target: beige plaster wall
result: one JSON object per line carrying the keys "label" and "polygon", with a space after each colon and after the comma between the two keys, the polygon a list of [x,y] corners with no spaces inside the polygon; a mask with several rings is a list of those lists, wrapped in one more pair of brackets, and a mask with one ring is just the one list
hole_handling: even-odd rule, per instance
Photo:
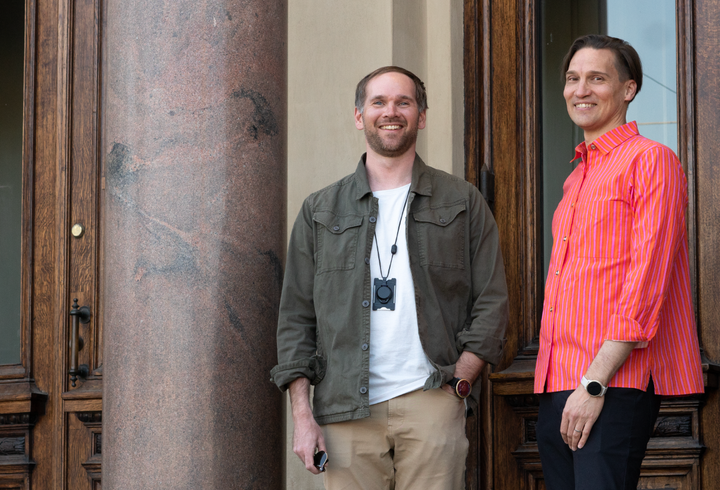
{"label": "beige plaster wall", "polygon": [[[427,85],[429,106],[426,129],[419,134],[418,154],[430,165],[461,176],[464,170],[463,125],[462,0],[289,0],[288,35],[288,234],[306,196],[354,171],[360,156],[365,148],[363,134],[355,128],[353,118],[355,85],[363,76],[381,66],[393,64],[405,67],[418,75]],[[291,490],[319,490],[323,488],[322,479],[307,472],[292,451],[292,423],[288,405],[286,421],[286,489]]]}

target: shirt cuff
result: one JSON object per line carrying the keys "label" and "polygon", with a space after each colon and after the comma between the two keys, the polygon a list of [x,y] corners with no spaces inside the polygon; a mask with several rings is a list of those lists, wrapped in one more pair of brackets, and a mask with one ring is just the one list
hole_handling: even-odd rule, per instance
{"label": "shirt cuff", "polygon": [[646,336],[644,331],[641,325],[633,319],[615,314],[610,317],[609,325],[606,331],[605,340],[621,342],[637,342],[645,345],[638,345],[637,348],[641,348],[646,347],[649,340]]}

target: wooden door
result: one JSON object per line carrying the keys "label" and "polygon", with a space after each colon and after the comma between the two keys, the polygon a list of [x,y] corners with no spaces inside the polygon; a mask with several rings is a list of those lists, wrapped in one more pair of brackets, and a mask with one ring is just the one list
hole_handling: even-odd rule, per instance
{"label": "wooden door", "polygon": [[[21,270],[17,358],[0,365],[0,489],[100,489],[102,398],[102,316],[100,299],[99,194],[102,182],[98,169],[99,99],[99,4],[91,0],[5,0],[0,15],[19,24],[22,35],[21,118],[21,158],[16,162],[22,174],[20,217],[17,230],[21,243],[18,253],[2,260],[17,260]],[[77,357],[82,373],[73,388],[68,372],[70,365],[71,306],[74,298],[90,309],[89,323],[79,323],[79,334],[84,344]],[[0,343],[10,342],[12,335],[5,333]],[[12,325],[1,332],[15,332]]]}
{"label": "wooden door", "polygon": [[[475,435],[476,455],[469,467],[474,476],[473,488],[508,490],[545,488],[535,435],[538,403],[533,387],[543,295],[542,128],[540,72],[541,66],[540,13],[541,2],[534,0],[465,0],[466,178],[480,187],[489,171],[494,176],[494,211],[499,227],[510,295],[510,320],[503,362],[486,374],[483,389],[483,404]],[[639,489],[716,489],[720,470],[718,373],[720,325],[717,273],[720,268],[717,239],[720,228],[717,217],[720,200],[717,196],[717,132],[720,104],[717,76],[720,69],[717,47],[720,1],[682,0],[676,1],[678,154],[687,172],[689,193],[688,225],[694,295],[706,387],[705,395],[664,399],[656,428],[643,464]],[[593,1],[582,1],[582,9]]]}

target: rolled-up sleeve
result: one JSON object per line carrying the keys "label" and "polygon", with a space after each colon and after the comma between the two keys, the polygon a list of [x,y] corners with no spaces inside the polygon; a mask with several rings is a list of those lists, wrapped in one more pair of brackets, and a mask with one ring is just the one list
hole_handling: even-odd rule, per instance
{"label": "rolled-up sleeve", "polygon": [[658,327],[661,310],[667,294],[673,266],[684,232],[687,201],[686,180],[680,163],[670,149],[662,146],[656,146],[640,155],[635,172],[633,194],[633,220],[631,240],[630,265],[624,281],[616,312],[611,316],[606,331],[605,338],[613,341],[639,342],[644,345],[654,337]]}
{"label": "rolled-up sleeve", "polygon": [[286,390],[289,383],[300,377],[307,377],[312,384],[316,384],[323,378],[325,371],[325,361],[317,355],[316,328],[316,319],[313,298],[314,266],[314,237],[310,197],[305,202],[293,226],[287,255],[286,266],[281,298],[277,334],[278,364],[271,371],[271,379],[282,391]]}

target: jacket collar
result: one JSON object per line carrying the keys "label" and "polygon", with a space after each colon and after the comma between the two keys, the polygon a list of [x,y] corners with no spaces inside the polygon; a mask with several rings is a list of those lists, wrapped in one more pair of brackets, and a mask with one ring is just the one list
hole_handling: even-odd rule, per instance
{"label": "jacket collar", "polygon": [[[428,196],[432,196],[432,180],[429,174],[429,168],[416,153],[413,165],[410,191],[413,193]],[[367,194],[372,192],[369,185],[365,164],[366,160],[366,152],[361,157],[356,169],[354,176],[356,187],[356,199],[360,200]]]}

